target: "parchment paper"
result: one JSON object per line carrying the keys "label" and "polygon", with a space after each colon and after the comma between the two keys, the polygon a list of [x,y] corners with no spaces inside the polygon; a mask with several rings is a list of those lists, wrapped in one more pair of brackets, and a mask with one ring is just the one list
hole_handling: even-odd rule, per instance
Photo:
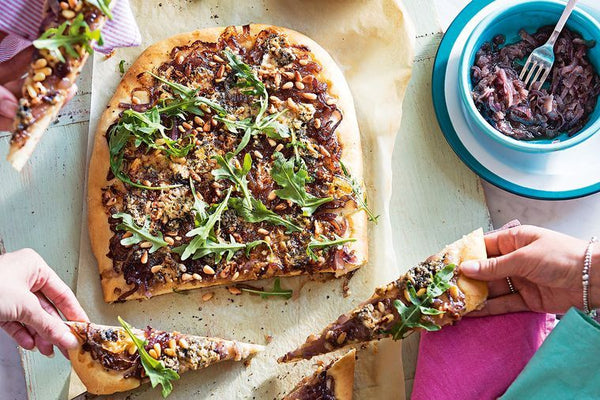
{"label": "parchment paper", "polygon": [[[392,239],[389,211],[392,175],[391,159],[395,136],[400,126],[403,96],[411,74],[414,33],[401,4],[394,0],[282,1],[223,1],[167,0],[153,2],[138,0],[131,3],[143,37],[142,47],[135,49],[121,49],[110,59],[95,55],[94,64],[90,137],[94,134],[96,122],[119,82],[118,63],[123,58],[128,67],[148,45],[175,34],[211,26],[239,25],[251,22],[279,25],[298,30],[320,43],[340,65],[352,90],[359,120],[364,155],[365,179],[371,204],[380,216],[378,225],[369,225],[369,263],[354,275],[349,284],[351,295],[343,298],[341,280],[318,282],[300,278],[282,280],[283,286],[293,288],[296,296],[288,301],[276,299],[265,300],[249,295],[233,296],[224,289],[210,289],[160,296],[148,301],[109,305],[103,303],[96,262],[90,250],[86,220],[83,224],[77,294],[93,322],[115,325],[117,314],[140,328],[149,324],[157,328],[266,344],[266,335],[273,337],[265,352],[255,357],[249,367],[236,363],[222,363],[202,371],[186,373],[176,384],[171,398],[262,399],[279,398],[291,389],[301,377],[314,371],[314,361],[277,365],[276,358],[303,342],[306,337],[372,294],[373,288],[395,278],[398,274]],[[355,384],[355,399],[381,399],[404,398],[401,344],[386,341],[359,351]],[[140,389],[115,398],[149,399],[158,397],[160,392],[145,385]],[[200,296],[207,292],[216,292],[212,300],[203,303]],[[321,357],[325,362],[333,356]],[[272,282],[260,282],[268,287]]]}

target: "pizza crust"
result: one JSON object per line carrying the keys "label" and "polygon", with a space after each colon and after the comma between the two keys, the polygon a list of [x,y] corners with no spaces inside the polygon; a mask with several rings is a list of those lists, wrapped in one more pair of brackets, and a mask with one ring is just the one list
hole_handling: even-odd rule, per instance
{"label": "pizza crust", "polygon": [[[92,249],[97,260],[102,284],[104,298],[105,302],[113,302],[118,300],[119,295],[115,294],[115,289],[119,289],[123,293],[131,289],[122,276],[114,273],[112,260],[108,256],[110,239],[113,235],[102,202],[102,189],[113,183],[106,178],[110,169],[108,142],[105,135],[108,129],[117,119],[121,111],[118,105],[122,102],[131,103],[131,92],[138,86],[137,76],[147,71],[152,71],[169,59],[169,54],[174,47],[187,45],[198,40],[215,43],[226,27],[215,27],[177,35],[156,43],[147,48],[125,74],[122,79],[100,120],[95,134],[94,145],[89,168],[88,193],[88,226]],[[363,181],[362,153],[359,130],[351,92],[340,69],[330,55],[315,42],[301,33],[285,28],[261,24],[251,24],[249,33],[254,36],[264,29],[273,29],[287,36],[290,43],[305,45],[309,47],[315,60],[324,67],[317,77],[328,83],[330,95],[338,100],[337,105],[344,117],[336,131],[342,151],[341,160],[359,183]],[[334,268],[320,270],[341,276],[364,265],[367,260],[367,214],[362,210],[355,210],[347,216],[349,224],[349,237],[353,237],[357,241],[347,243],[348,250],[354,251],[356,263],[347,263],[341,271]],[[231,283],[230,279],[208,281],[194,281],[183,284],[166,284],[152,289],[152,296],[172,292],[175,287],[178,291]],[[147,298],[142,294],[135,292],[126,300]],[[300,275],[300,272],[280,274],[286,276]]]}
{"label": "pizza crust", "polygon": [[327,371],[327,375],[332,377],[334,380],[334,391],[336,400],[352,400],[353,396],[354,376],[356,353],[356,349],[352,349],[333,364]]}
{"label": "pizza crust", "polygon": [[[116,371],[111,371],[104,368],[98,361],[94,360],[89,352],[83,350],[84,341],[80,335],[76,334],[80,345],[76,348],[68,351],[69,357],[73,368],[82,382],[85,386],[88,392],[100,395],[106,395],[131,390],[140,386],[142,381],[134,377],[128,378],[123,378],[122,374]],[[85,331],[87,323],[68,322],[67,324],[76,332],[81,330]]]}
{"label": "pizza crust", "polygon": [[[488,287],[486,282],[474,280],[461,274],[459,269],[459,275],[457,281],[458,287],[465,296],[465,301],[466,313],[482,308],[488,296]],[[459,254],[460,263],[471,260],[477,260],[486,259],[487,255],[483,233],[481,228],[469,234],[450,246],[455,246],[460,249]]]}

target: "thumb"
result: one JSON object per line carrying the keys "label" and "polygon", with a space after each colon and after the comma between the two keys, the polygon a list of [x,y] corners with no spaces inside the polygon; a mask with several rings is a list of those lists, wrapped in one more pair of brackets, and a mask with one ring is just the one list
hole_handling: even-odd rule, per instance
{"label": "thumb", "polygon": [[32,327],[42,337],[51,343],[63,349],[72,349],[78,347],[78,340],[64,322],[63,320],[46,312],[43,308],[35,295],[31,294],[22,304],[23,308],[21,322]]}
{"label": "thumb", "polygon": [[466,276],[479,280],[490,281],[502,279],[508,276],[520,276],[520,263],[516,262],[515,252],[502,256],[480,260],[471,260],[461,263],[459,270]]}

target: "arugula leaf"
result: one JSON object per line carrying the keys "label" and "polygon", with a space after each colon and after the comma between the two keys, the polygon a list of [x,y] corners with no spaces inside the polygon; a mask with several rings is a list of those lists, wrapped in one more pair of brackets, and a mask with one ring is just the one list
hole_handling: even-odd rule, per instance
{"label": "arugula leaf", "polygon": [[[237,243],[234,238],[230,235],[230,242],[225,242],[215,241],[210,238],[197,247],[191,259],[196,260],[208,255],[213,254],[215,255],[215,262],[218,263],[222,260],[223,256],[225,256],[226,261],[231,261],[237,251],[245,250],[246,255],[248,255],[252,249],[261,244],[266,244],[270,249],[270,245],[265,240],[259,240],[247,243]],[[172,250],[177,253],[182,255],[185,250],[185,246],[180,246]]]}
{"label": "arugula leaf", "polygon": [[259,295],[263,299],[267,299],[270,297],[274,297],[279,296],[289,300],[293,294],[293,290],[289,289],[282,289],[280,283],[280,278],[275,278],[273,289],[267,290],[260,289],[247,285],[240,285],[239,287],[242,291],[250,293]]}
{"label": "arugula leaf", "polygon": [[[192,230],[186,233],[186,237],[194,237],[185,247],[181,255],[181,260],[186,260],[197,252],[206,247],[206,243],[216,223],[219,221],[222,214],[227,207],[232,189],[230,188],[224,200],[215,208],[214,212],[201,221],[196,220],[199,224],[199,226]],[[209,254],[207,253],[203,255]]]}
{"label": "arugula leaf", "polygon": [[238,168],[233,165],[232,161],[234,157],[234,153],[228,152],[224,157],[220,155],[215,155],[213,157],[221,168],[211,171],[216,180],[220,180],[225,179],[230,181],[235,185],[236,189],[242,192],[244,199],[244,204],[247,208],[251,208],[251,202],[252,196],[249,191],[248,186],[248,181],[246,177],[252,166],[252,160],[249,152],[245,156],[241,168]]}
{"label": "arugula leaf", "polygon": [[290,221],[282,217],[276,213],[270,210],[259,200],[252,197],[250,200],[250,207],[246,206],[245,202],[238,198],[234,198],[230,199],[230,204],[243,219],[252,223],[267,222],[276,225],[284,226],[287,229],[285,233],[297,232],[303,229]]}
{"label": "arugula leaf", "polygon": [[192,209],[195,213],[195,220],[196,226],[199,226],[204,220],[208,218],[208,215],[206,211],[207,205],[203,200],[199,198],[196,192],[193,182],[191,176],[189,180],[191,192],[194,199],[194,203]]}
{"label": "arugula leaf", "polygon": [[121,77],[125,73],[125,69],[124,64],[125,66],[125,60],[123,59],[121,59],[118,65],[119,70]]}
{"label": "arugula leaf", "polygon": [[74,46],[79,45],[83,47],[88,53],[94,52],[90,44],[94,40],[100,45],[104,44],[101,33],[99,29],[91,31],[89,26],[84,19],[84,15],[80,13],[71,21],[66,21],[59,26],[54,28],[49,28],[32,44],[38,49],[46,49],[55,57],[60,61],[64,63],[65,59],[61,51],[63,49],[65,53],[74,58],[79,60],[80,56]]}
{"label": "arugula leaf", "polygon": [[244,133],[240,142],[234,153],[237,155],[246,147],[249,142],[251,137],[256,135],[261,132],[271,139],[281,139],[290,137],[290,132],[288,127],[278,122],[277,119],[288,110],[285,110],[265,117],[269,100],[269,96],[264,84],[257,76],[249,65],[245,63],[229,49],[225,49],[224,53],[233,72],[237,79],[236,86],[241,88],[242,93],[259,97],[260,108],[255,118],[248,118],[238,121],[229,119],[222,116],[214,118],[224,123],[230,132],[235,133],[241,129]]}
{"label": "arugula leaf", "polygon": [[149,355],[145,348],[147,341],[139,338],[132,332],[132,326],[118,316],[118,320],[135,345],[139,354],[141,363],[147,375],[151,382],[153,388],[160,384],[162,388],[162,395],[164,399],[172,392],[173,388],[171,381],[180,379],[179,374],[175,371],[164,366],[163,362],[155,359]]}
{"label": "arugula leaf", "polygon": [[273,154],[275,158],[271,172],[271,175],[277,184],[279,184],[282,188],[275,191],[278,197],[282,199],[289,200],[297,204],[301,207],[304,216],[311,216],[319,206],[333,200],[333,197],[319,198],[306,192],[305,186],[308,179],[308,171],[301,166],[296,172],[293,159],[286,160],[281,153],[277,152]]}
{"label": "arugula leaf", "polygon": [[353,197],[360,209],[364,210],[367,213],[369,221],[377,223],[378,221],[379,215],[375,215],[373,211],[369,208],[368,203],[367,197],[362,185],[350,174],[345,165],[341,160],[340,165],[342,169],[344,176],[340,176],[340,178],[349,184],[352,189],[353,193]]}
{"label": "arugula leaf", "polygon": [[[193,102],[194,105],[204,104],[217,111],[218,115],[222,116],[226,114],[226,111],[223,107],[209,99],[198,95],[199,89],[194,89],[176,82],[170,81],[149,71],[146,72],[152,76],[167,85],[184,101]],[[203,114],[200,110],[200,115],[204,115]],[[163,108],[163,112],[167,109]]]}
{"label": "arugula leaf", "polygon": [[325,236],[321,235],[322,240],[318,241],[319,240],[312,239],[307,246],[306,253],[312,261],[318,261],[318,257],[314,250],[317,249],[323,249],[329,247],[335,246],[339,246],[346,243],[356,241],[356,238],[343,238],[336,236],[336,238],[332,240],[326,238]]}
{"label": "arugula leaf", "polygon": [[110,6],[111,0],[84,0],[88,3],[94,6],[100,10],[107,18],[112,19],[113,19],[112,12],[111,14]]}
{"label": "arugula leaf", "polygon": [[153,253],[160,248],[168,245],[166,241],[163,240],[163,235],[159,231],[157,236],[153,235],[150,231],[150,219],[148,216],[143,226],[138,226],[131,215],[120,212],[112,215],[112,218],[118,219],[122,219],[122,222],[117,225],[115,229],[128,231],[133,233],[133,235],[127,238],[122,239],[120,243],[125,246],[139,243],[145,241],[152,243],[152,247],[149,249],[149,253]]}
{"label": "arugula leaf", "polygon": [[405,305],[401,300],[395,300],[394,304],[400,316],[400,321],[393,326],[387,333],[391,334],[394,340],[404,339],[411,333],[413,328],[420,328],[429,331],[436,331],[442,328],[431,321],[422,319],[422,315],[429,315],[433,316],[443,314],[443,311],[430,307],[433,299],[440,296],[451,286],[450,281],[452,278],[457,265],[449,264],[439,271],[433,276],[432,281],[423,297],[418,296],[414,287],[410,282],[406,281],[406,287],[408,294],[410,305]]}

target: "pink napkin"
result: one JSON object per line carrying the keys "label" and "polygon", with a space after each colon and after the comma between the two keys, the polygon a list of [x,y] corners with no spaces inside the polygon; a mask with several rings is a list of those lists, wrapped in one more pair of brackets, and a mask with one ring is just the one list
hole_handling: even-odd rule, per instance
{"label": "pink napkin", "polygon": [[[2,13],[0,13],[0,31],[8,34],[0,43],[0,62],[7,61],[31,44],[39,35],[39,31],[43,16],[42,16],[45,0],[3,0],[2,5]],[[111,52],[114,48],[138,46],[141,42],[141,36],[134,17],[130,8],[128,0],[111,0],[115,3],[112,9],[113,19],[108,21],[102,30],[104,41],[103,47],[95,46],[96,50],[106,54]]]}
{"label": "pink napkin", "polygon": [[[419,352],[411,400],[456,400],[480,400],[495,399],[502,395],[525,366],[555,325],[555,315],[524,312],[512,314],[477,318],[466,318],[438,332],[422,332],[420,341]],[[519,225],[518,221],[513,221],[499,229],[505,229]]]}

